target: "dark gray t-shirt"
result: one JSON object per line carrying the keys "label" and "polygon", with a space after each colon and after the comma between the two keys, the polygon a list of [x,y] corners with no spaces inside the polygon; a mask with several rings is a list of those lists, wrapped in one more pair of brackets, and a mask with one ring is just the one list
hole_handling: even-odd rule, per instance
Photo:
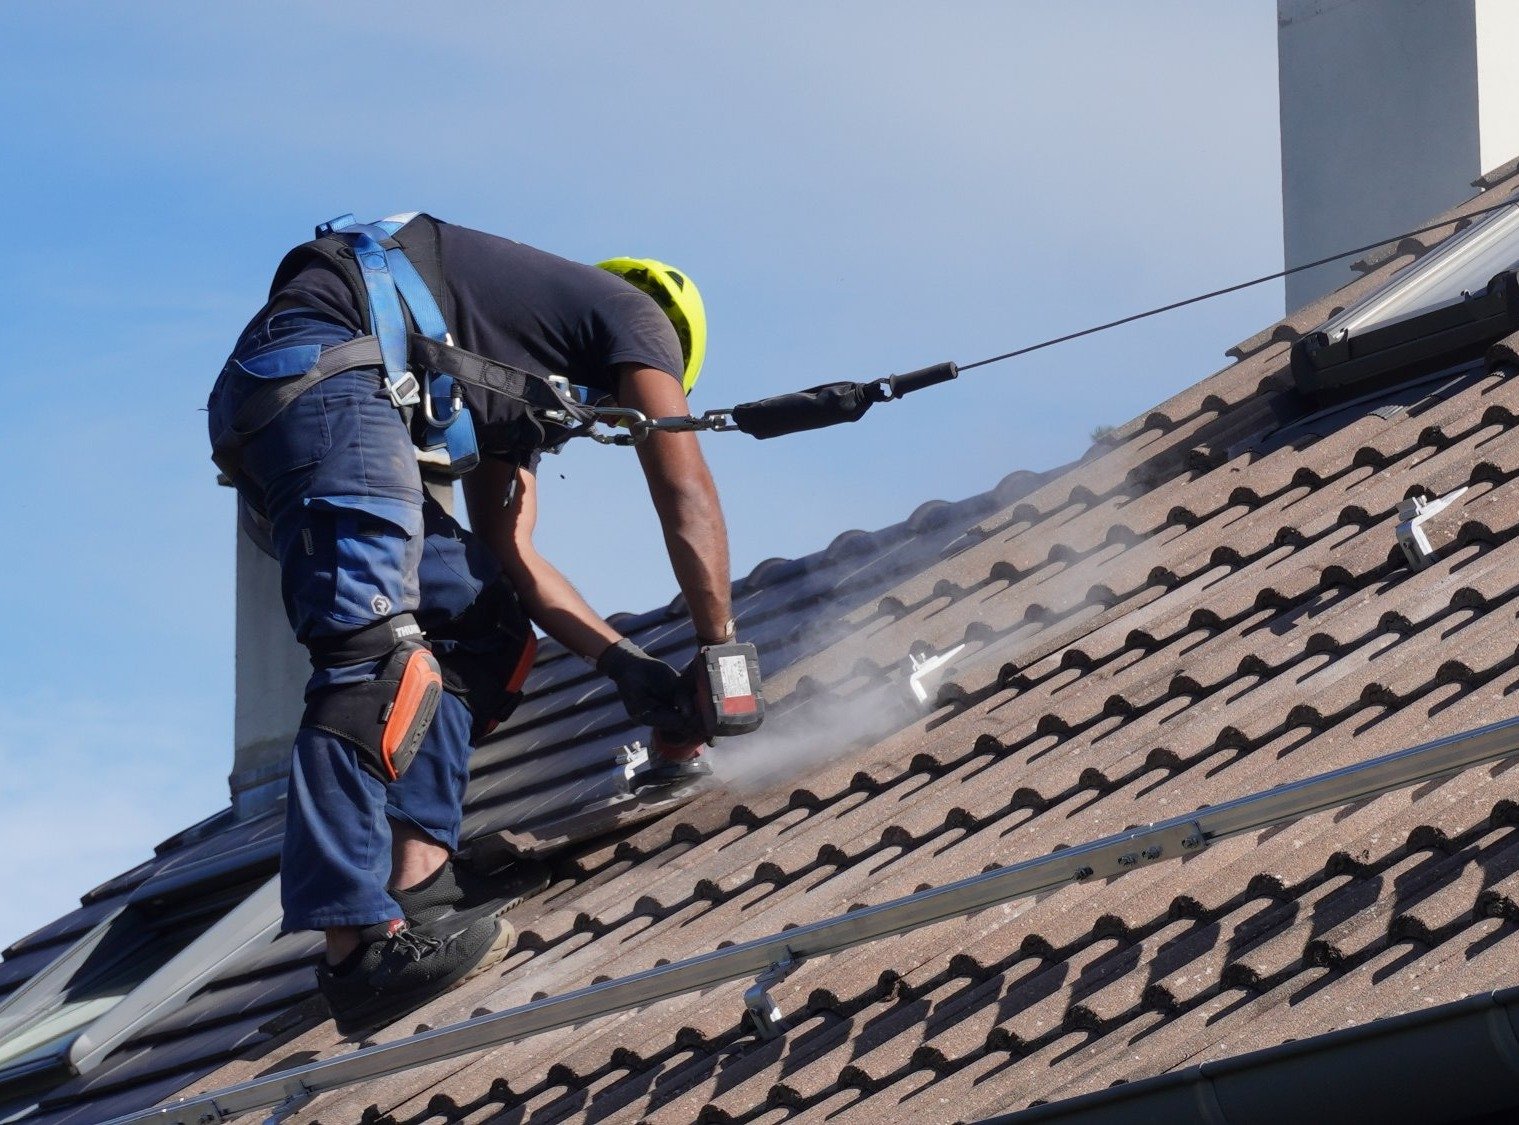
{"label": "dark gray t-shirt", "polygon": [[[459,347],[541,375],[561,375],[602,395],[616,395],[614,365],[631,363],[662,370],[679,379],[683,368],[682,350],[672,323],[652,298],[619,277],[594,266],[578,263],[498,236],[437,221],[443,273],[454,310],[449,327]],[[297,304],[311,307],[362,334],[370,329],[344,276],[325,261],[314,258],[271,297],[271,306]],[[496,441],[490,447],[498,457],[531,466],[524,436],[513,450]]]}

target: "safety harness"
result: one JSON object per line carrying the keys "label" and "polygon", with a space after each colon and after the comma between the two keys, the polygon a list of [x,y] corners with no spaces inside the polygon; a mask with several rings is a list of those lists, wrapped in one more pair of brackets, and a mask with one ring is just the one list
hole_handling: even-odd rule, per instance
{"label": "safety harness", "polygon": [[[267,382],[244,400],[227,431],[213,442],[213,461],[232,478],[243,446],[303,393],[329,377],[357,368],[380,367],[388,397],[405,419],[422,450],[448,450],[448,475],[461,476],[477,465],[482,445],[475,418],[481,419],[485,452],[507,452],[524,446],[555,450],[572,437],[589,437],[604,444],[637,445],[652,433],[738,430],[762,439],[859,420],[871,406],[957,377],[957,365],[948,362],[870,382],[837,382],[692,416],[650,418],[634,409],[586,403],[587,394],[563,377],[538,375],[454,346],[438,296],[448,300],[435,219],[415,212],[363,225],[349,213],[317,226],[314,240],[293,249],[281,263],[271,287],[271,297],[314,257],[329,263],[346,278],[357,300],[366,308],[371,333],[324,349],[304,373]],[[619,426],[610,433],[596,430],[598,422]]]}
{"label": "safety harness", "polygon": [[[302,394],[328,378],[357,368],[380,367],[387,396],[406,421],[420,449],[448,451],[448,474],[461,477],[479,462],[480,442],[464,389],[486,393],[469,395],[478,408],[495,396],[487,415],[496,420],[493,427],[528,426],[534,446],[555,447],[593,427],[599,414],[580,403],[567,379],[537,375],[455,346],[435,292],[447,293],[436,248],[436,227],[430,217],[414,213],[362,225],[350,213],[317,226],[314,240],[290,251],[276,273],[271,295],[313,256],[337,267],[367,310],[370,334],[324,349],[305,373],[266,383],[245,399],[228,429],[213,445],[213,461],[231,477],[243,446]],[[403,227],[412,227],[424,267],[436,275],[431,285],[396,237]]]}

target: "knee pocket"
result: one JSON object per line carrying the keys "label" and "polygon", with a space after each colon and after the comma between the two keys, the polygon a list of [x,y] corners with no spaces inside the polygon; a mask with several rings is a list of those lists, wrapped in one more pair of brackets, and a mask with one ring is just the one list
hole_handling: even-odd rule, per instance
{"label": "knee pocket", "polygon": [[305,632],[332,633],[359,627],[418,607],[418,566],[422,520],[420,504],[383,497],[349,496],[309,497],[305,506],[305,516],[293,542],[286,544],[287,570],[295,572],[295,585],[291,593]]}

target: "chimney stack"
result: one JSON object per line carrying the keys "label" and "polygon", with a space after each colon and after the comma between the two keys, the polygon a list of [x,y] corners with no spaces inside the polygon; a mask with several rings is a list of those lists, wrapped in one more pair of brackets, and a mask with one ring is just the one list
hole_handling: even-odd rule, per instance
{"label": "chimney stack", "polygon": [[[1290,267],[1407,230],[1470,196],[1472,180],[1519,155],[1519,5],[1509,0],[1277,0],[1285,263]],[[1349,258],[1286,278],[1286,305],[1290,311],[1354,279]]]}
{"label": "chimney stack", "polygon": [[[294,737],[304,709],[303,690],[311,671],[307,652],[295,641],[283,607],[278,563],[258,548],[238,521],[236,555],[236,605],[234,761],[229,780],[234,815],[242,820],[273,810],[284,797]],[[419,453],[425,490],[451,515],[454,510],[454,488],[450,477],[426,471],[429,466],[446,464],[442,453]]]}

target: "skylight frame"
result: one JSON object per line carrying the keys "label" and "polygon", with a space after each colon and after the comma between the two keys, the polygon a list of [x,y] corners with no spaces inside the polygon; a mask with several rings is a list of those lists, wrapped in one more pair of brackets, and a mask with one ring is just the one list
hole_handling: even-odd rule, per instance
{"label": "skylight frame", "polygon": [[1333,316],[1293,345],[1290,368],[1297,388],[1322,404],[1338,402],[1480,358],[1488,344],[1519,330],[1519,199],[1517,195],[1512,204],[1483,216],[1398,273],[1387,284]]}
{"label": "skylight frame", "polygon": [[[190,1000],[204,985],[224,974],[238,961],[270,944],[278,935],[280,924],[279,878],[276,874],[230,905],[182,949],[136,983],[113,1004],[75,1026],[67,1027],[8,1063],[0,1064],[0,1100],[92,1072],[122,1043]],[[67,995],[90,960],[143,908],[140,902],[125,901],[63,954],[0,1004],[0,1045],[45,1023],[68,1004]]]}
{"label": "skylight frame", "polygon": [[1512,205],[1483,216],[1392,277],[1389,283],[1326,321],[1318,330],[1332,341],[1369,332],[1489,295],[1491,284],[1502,275],[1519,269],[1519,199]]}

